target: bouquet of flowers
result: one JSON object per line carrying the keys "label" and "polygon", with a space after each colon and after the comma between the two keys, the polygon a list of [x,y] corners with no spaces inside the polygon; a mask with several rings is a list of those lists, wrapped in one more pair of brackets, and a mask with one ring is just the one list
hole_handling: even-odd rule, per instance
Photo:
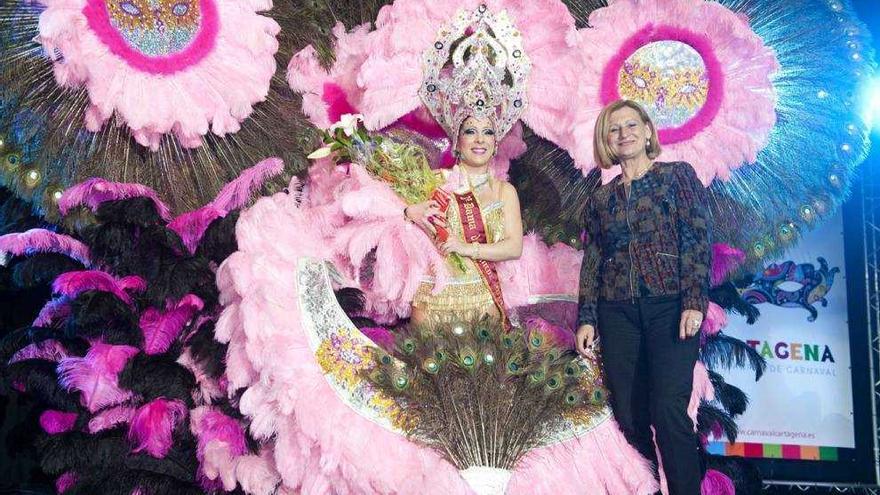
{"label": "bouquet of flowers", "polygon": [[[442,176],[431,169],[425,150],[417,144],[397,141],[369,133],[362,123],[364,117],[359,114],[344,114],[339,121],[323,132],[322,136],[323,146],[309,155],[308,159],[318,159],[333,156],[334,163],[359,163],[373,176],[387,183],[406,204],[411,205],[430,200],[436,201],[442,213],[445,213],[451,202],[450,195],[440,187],[445,183]],[[445,242],[449,236],[449,232],[444,226],[431,222],[435,229],[437,242]],[[463,259],[457,254],[453,253],[450,258],[455,267],[462,271],[465,270]]]}

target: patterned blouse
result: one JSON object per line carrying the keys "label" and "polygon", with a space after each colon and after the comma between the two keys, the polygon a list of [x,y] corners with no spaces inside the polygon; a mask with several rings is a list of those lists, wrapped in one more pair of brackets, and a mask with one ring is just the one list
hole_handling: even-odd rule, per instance
{"label": "patterned blouse", "polygon": [[586,205],[584,216],[587,235],[581,272],[578,325],[590,324],[595,326],[597,301],[633,301],[638,298],[681,294],[683,309],[698,310],[705,315],[708,306],[709,272],[711,264],[710,223],[705,190],[690,165],[684,162],[656,163],[642,178],[631,182],[629,198],[620,176],[599,188]]}

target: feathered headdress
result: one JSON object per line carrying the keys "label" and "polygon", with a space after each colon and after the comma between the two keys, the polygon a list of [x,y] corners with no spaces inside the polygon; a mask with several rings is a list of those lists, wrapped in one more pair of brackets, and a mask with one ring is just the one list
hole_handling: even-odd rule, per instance
{"label": "feathered headdress", "polygon": [[522,48],[522,37],[503,10],[495,15],[489,11],[486,5],[481,5],[471,13],[460,9],[449,25],[440,29],[435,42],[423,55],[425,80],[419,92],[425,104],[450,137],[455,145],[461,124],[467,117],[490,118],[494,123],[498,140],[508,133],[524,112],[527,102],[526,83],[532,64]]}

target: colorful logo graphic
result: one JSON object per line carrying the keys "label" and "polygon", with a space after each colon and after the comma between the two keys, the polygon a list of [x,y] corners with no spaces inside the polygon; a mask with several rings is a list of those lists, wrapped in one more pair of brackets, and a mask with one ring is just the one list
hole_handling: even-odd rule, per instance
{"label": "colorful logo graphic", "polygon": [[814,303],[820,303],[824,308],[828,303],[825,297],[831,289],[833,284],[835,275],[841,271],[838,267],[829,269],[827,262],[824,258],[818,256],[819,268],[810,263],[797,264],[793,261],[786,261],[780,264],[773,263],[765,269],[763,273],[754,277],[750,284],[740,290],[742,299],[752,304],[768,303],[782,307],[794,307],[806,309],[809,313],[807,320],[811,322],[816,320],[818,313]]}

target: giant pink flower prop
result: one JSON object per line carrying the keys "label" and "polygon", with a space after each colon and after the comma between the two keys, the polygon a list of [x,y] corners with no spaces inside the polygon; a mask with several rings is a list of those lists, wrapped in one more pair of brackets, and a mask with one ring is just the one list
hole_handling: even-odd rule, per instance
{"label": "giant pink flower prop", "polygon": [[64,88],[86,87],[90,101],[85,120],[89,131],[98,132],[114,114],[127,125],[138,143],[156,150],[164,134],[173,134],[184,148],[198,147],[209,130],[220,136],[238,131],[241,122],[249,116],[254,104],[265,99],[276,67],[274,55],[278,48],[276,37],[280,29],[275,21],[257,13],[271,7],[271,2],[255,0],[42,0],[46,7],[40,18],[40,41],[53,62],[56,81]]}
{"label": "giant pink flower prop", "polygon": [[[766,145],[775,121],[775,92],[771,79],[778,66],[775,55],[750,28],[748,20],[717,3],[700,0],[672,0],[656,1],[618,0],[590,14],[591,29],[582,30],[580,44],[581,64],[585,71],[574,105],[579,109],[573,132],[581,137],[572,154],[578,167],[586,173],[594,167],[592,135],[595,121],[602,107],[619,98],[634,100],[646,108],[657,126],[663,148],[662,160],[683,160],[692,163],[703,183],[707,185],[716,177],[727,179],[731,170],[756,160],[758,152]],[[617,168],[602,174],[607,181],[619,172]]]}

